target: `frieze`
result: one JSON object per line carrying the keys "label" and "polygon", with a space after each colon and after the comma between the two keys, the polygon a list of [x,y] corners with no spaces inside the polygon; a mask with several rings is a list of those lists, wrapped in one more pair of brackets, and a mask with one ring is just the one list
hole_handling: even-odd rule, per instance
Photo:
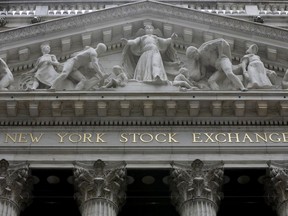
{"label": "frieze", "polygon": [[147,145],[159,145],[192,146],[206,144],[214,145],[215,144],[219,145],[226,144],[232,145],[236,144],[257,145],[261,145],[288,144],[288,131],[283,130],[278,132],[266,130],[264,131],[250,131],[240,130],[236,128],[219,130],[209,128],[204,132],[197,128],[183,129],[183,131],[179,131],[178,129],[172,130],[163,129],[154,131],[146,129],[141,130],[137,129],[133,130],[131,128],[127,130],[119,129],[119,131],[106,129],[101,130],[97,129],[93,130],[83,127],[81,131],[70,129],[63,130],[58,132],[54,131],[45,131],[39,130],[27,131],[21,130],[14,132],[6,132],[2,131],[0,134],[0,146],[15,145],[29,145],[36,146],[57,145],[61,146],[66,145],[108,145],[117,145],[121,146],[126,145],[134,145],[138,146]]}

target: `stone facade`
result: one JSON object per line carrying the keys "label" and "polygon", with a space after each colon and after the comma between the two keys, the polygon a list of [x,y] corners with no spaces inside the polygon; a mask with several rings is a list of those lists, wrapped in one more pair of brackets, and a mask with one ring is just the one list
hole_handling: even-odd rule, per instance
{"label": "stone facade", "polygon": [[[76,214],[114,216],[138,211],[138,215],[153,215],[153,205],[160,205],[162,196],[167,201],[170,195],[173,206],[169,204],[165,212],[169,215],[196,215],[231,215],[224,210],[235,195],[229,189],[228,175],[235,176],[238,170],[261,172],[267,169],[265,188],[255,194],[248,192],[254,200],[242,203],[255,203],[256,197],[267,198],[268,206],[261,201],[261,208],[274,209],[278,215],[286,215],[286,168],[288,135],[287,128],[288,103],[287,98],[288,79],[287,35],[287,2],[253,1],[170,1],[64,1],[42,1],[16,1],[0,2],[0,155],[3,159],[0,163],[0,216],[36,214],[37,205],[42,206],[41,202],[56,203],[57,197],[66,196],[59,194],[49,197],[43,181],[45,173],[52,173],[46,181],[51,185],[62,184],[64,176],[69,178],[75,189],[69,188],[69,199],[74,196],[78,203]],[[249,181],[249,176],[242,175],[237,180],[239,189]],[[148,186],[158,185],[151,192]],[[31,185],[31,175],[34,180],[34,190]],[[34,194],[32,206],[29,198]],[[67,182],[59,191],[68,186]],[[55,176],[54,170],[62,179]],[[157,191],[157,187],[166,189]],[[250,213],[255,215],[251,207]]]}

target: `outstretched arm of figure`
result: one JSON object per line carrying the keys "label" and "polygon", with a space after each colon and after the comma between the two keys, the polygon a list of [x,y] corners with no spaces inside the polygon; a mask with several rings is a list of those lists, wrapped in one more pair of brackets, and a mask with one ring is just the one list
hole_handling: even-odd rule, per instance
{"label": "outstretched arm of figure", "polygon": [[122,38],[121,41],[123,45],[137,45],[140,41],[140,37],[136,38],[132,40],[129,40],[125,38]]}

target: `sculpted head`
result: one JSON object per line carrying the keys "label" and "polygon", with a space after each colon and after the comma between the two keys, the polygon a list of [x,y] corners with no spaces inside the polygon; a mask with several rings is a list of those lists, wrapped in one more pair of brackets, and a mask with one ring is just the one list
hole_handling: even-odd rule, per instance
{"label": "sculpted head", "polygon": [[49,42],[44,42],[46,43],[41,44],[40,48],[41,46],[41,50],[43,54],[46,54],[50,53],[50,46]]}
{"label": "sculpted head", "polygon": [[246,54],[257,54],[258,52],[258,46],[256,44],[252,44],[246,51]]}
{"label": "sculpted head", "polygon": [[103,43],[99,43],[96,48],[97,55],[98,54],[99,54],[103,53],[107,51],[107,46]]}
{"label": "sculpted head", "polygon": [[114,66],[112,70],[113,70],[113,72],[116,76],[123,72],[123,68],[121,66],[117,65],[115,66]]}
{"label": "sculpted head", "polygon": [[145,24],[145,33],[148,35],[150,35],[154,33],[154,28],[151,24],[147,24],[146,26]]}
{"label": "sculpted head", "polygon": [[186,78],[188,75],[188,69],[184,67],[182,67],[181,69],[180,67],[179,73],[183,74]]}
{"label": "sculpted head", "polygon": [[186,50],[186,57],[189,59],[198,60],[200,55],[199,56],[199,52],[197,48],[193,46],[189,46]]}

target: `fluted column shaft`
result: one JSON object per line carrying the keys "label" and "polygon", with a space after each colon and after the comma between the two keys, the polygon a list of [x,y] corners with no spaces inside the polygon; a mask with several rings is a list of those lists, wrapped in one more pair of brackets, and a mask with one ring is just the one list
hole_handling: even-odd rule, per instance
{"label": "fluted column shaft", "polygon": [[20,212],[20,210],[18,206],[10,200],[0,198],[0,216],[18,216]]}
{"label": "fluted column shaft", "polygon": [[217,210],[217,205],[209,200],[206,199],[196,198],[195,199],[189,200],[184,203],[181,207],[180,212],[181,210],[181,216],[216,216]]}
{"label": "fluted column shaft", "polygon": [[216,216],[218,209],[218,205],[220,201],[221,197],[220,193],[221,187],[223,180],[223,164],[221,163],[210,165],[204,166],[203,162],[199,160],[195,160],[191,165],[191,167],[187,167],[186,165],[172,163],[172,167],[171,176],[172,182],[171,180],[172,201],[181,216]]}
{"label": "fluted column shaft", "polygon": [[76,191],[76,197],[80,206],[80,209],[82,216],[116,216],[119,210],[124,202],[125,198],[126,180],[126,174],[125,163],[117,163],[106,165],[103,161],[99,160],[92,165],[81,163],[76,162],[74,172]]}
{"label": "fluted column shaft", "polygon": [[99,198],[95,198],[85,202],[81,208],[82,216],[116,216],[118,211],[118,207],[113,203],[110,201],[106,199]]}

